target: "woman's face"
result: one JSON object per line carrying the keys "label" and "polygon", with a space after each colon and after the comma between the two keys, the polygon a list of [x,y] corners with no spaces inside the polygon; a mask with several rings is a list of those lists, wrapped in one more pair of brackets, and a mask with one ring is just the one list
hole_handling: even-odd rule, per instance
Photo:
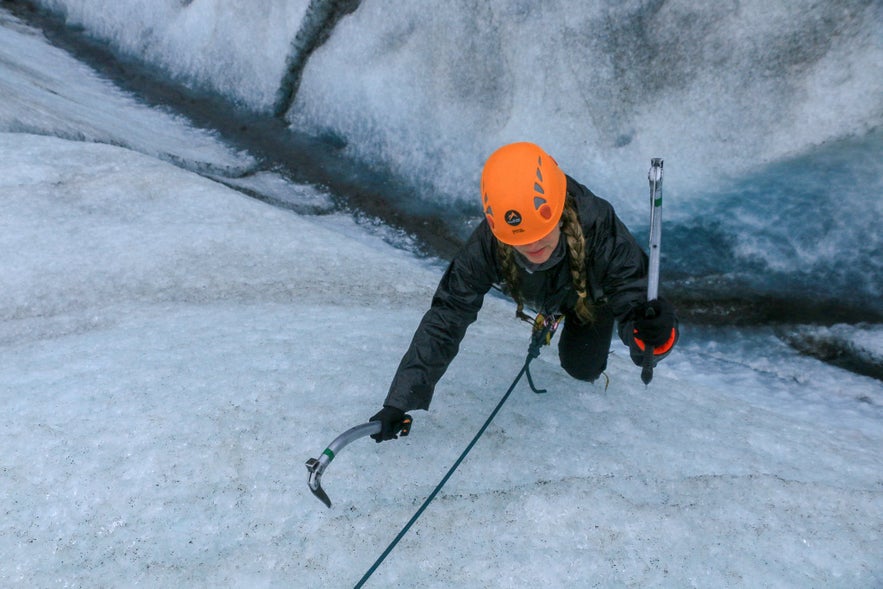
{"label": "woman's face", "polygon": [[556,225],[551,232],[539,240],[523,245],[513,247],[529,261],[534,264],[541,264],[547,261],[557,247],[561,234],[560,225]]}

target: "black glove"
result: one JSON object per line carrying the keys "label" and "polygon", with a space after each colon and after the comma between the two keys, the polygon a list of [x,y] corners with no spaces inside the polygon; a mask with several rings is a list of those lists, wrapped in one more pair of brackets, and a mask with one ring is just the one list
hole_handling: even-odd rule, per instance
{"label": "black glove", "polygon": [[[370,418],[370,422],[377,421],[381,422],[381,432],[369,436],[378,443],[383,441],[396,439],[399,432],[403,430],[407,416],[403,411],[397,408],[389,406],[384,406],[383,409]],[[407,429],[405,429],[401,435],[407,435]]]}
{"label": "black glove", "polygon": [[[644,351],[649,344],[654,350],[653,366],[669,354],[679,339],[678,321],[673,306],[664,299],[657,299],[638,306],[632,310],[627,319],[621,327],[620,333],[623,340],[629,346],[631,360],[638,366],[642,366],[644,361]],[[652,309],[652,313],[647,312]]]}
{"label": "black glove", "polygon": [[677,327],[674,307],[663,299],[655,299],[639,306],[632,311],[634,332],[633,337],[655,348],[665,345],[673,336],[673,332]]}

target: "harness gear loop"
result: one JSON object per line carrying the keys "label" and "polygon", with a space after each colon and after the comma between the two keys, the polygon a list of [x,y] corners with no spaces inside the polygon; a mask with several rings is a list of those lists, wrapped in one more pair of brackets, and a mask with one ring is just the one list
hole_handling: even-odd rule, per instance
{"label": "harness gear loop", "polygon": [[[538,357],[542,346],[549,345],[554,334],[564,317],[560,314],[552,313],[545,315],[538,313],[533,322],[531,341],[528,352],[528,356],[532,359]],[[537,394],[547,393],[547,389],[538,389],[534,383],[529,369],[529,365],[525,365],[525,374],[532,391]]]}

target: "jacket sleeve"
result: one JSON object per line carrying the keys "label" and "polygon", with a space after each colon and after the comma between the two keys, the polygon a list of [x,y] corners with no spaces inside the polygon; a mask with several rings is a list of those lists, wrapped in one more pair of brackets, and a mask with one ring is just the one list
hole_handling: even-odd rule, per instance
{"label": "jacket sleeve", "polygon": [[486,221],[482,221],[449,265],[441,280],[433,297],[430,309],[424,315],[400,364],[394,377],[384,404],[406,411],[414,409],[428,409],[436,385],[458,352],[460,344],[469,325],[474,322],[483,303],[484,296],[498,279],[495,262],[493,240]]}

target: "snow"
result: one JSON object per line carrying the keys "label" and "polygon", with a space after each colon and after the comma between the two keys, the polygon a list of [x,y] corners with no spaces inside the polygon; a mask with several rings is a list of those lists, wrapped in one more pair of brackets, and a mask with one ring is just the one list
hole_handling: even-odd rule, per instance
{"label": "snow", "polygon": [[[92,109],[76,109],[74,99],[95,83],[32,32],[6,18],[0,32],[0,88],[23,98],[0,119],[0,284],[0,448],[0,555],[0,580],[5,587],[347,587],[358,581],[455,461],[520,370],[528,336],[509,302],[490,296],[436,394],[431,411],[417,413],[410,437],[378,445],[362,439],[343,450],[324,474],[323,485],[335,505],[328,510],[309,493],[305,463],[345,429],[363,422],[380,407],[389,382],[441,274],[441,261],[418,258],[344,215],[309,216],[268,204],[174,165],[164,155],[183,145],[198,146],[192,158],[227,166],[231,150],[183,122],[123,98],[114,89],[90,94]],[[764,328],[716,330],[686,326],[678,350],[660,366],[646,389],[622,347],[615,343],[608,370],[610,388],[573,381],[558,367],[554,346],[533,363],[533,377],[549,394],[536,396],[522,382],[459,470],[372,578],[366,587],[879,587],[883,582],[883,396],[880,383],[799,355]],[[13,62],[63,83],[46,88],[8,65]],[[316,187],[290,185],[291,195],[316,200]],[[158,134],[128,134],[126,129],[157,125]],[[40,114],[24,104],[46,104]],[[107,136],[90,135],[99,124]]]}
{"label": "snow", "polygon": [[136,148],[141,151],[197,170],[234,175],[243,174],[254,166],[254,159],[222,144],[210,132],[193,129],[180,117],[161,110],[144,107],[65,53],[49,45],[41,36],[4,11],[0,15],[0,97],[0,127],[6,130],[51,135],[80,140],[95,141]]}

